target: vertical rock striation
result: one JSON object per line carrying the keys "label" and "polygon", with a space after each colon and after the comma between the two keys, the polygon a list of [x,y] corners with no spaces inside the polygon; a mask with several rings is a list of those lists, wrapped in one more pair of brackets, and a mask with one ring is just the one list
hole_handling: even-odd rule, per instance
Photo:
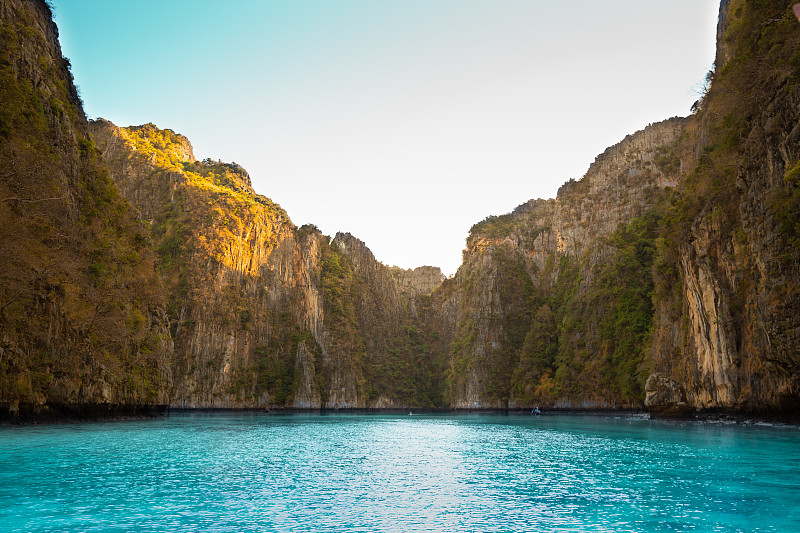
{"label": "vertical rock striation", "polygon": [[252,407],[282,406],[319,407],[318,364],[325,362],[330,337],[324,326],[324,307],[319,287],[319,250],[322,237],[315,231],[297,230],[283,210],[268,199],[253,192],[248,174],[237,164],[195,160],[188,140],[170,130],[160,130],[151,124],[121,129],[103,119],[91,122],[91,132],[121,193],[136,207],[151,230],[159,258],[158,267],[169,295],[168,311],[175,348],[176,379],[172,393],[171,405],[185,407]]}
{"label": "vertical rock striation", "polygon": [[[581,180],[567,182],[552,200],[530,200],[509,214],[484,220],[471,228],[463,263],[453,280],[448,280],[439,303],[450,342],[449,394],[451,405],[458,408],[502,408],[543,403],[562,406],[593,407],[641,404],[638,390],[622,390],[608,375],[614,362],[606,360],[598,331],[603,302],[597,300],[599,277],[618,251],[612,239],[621,226],[647,214],[665,198],[665,189],[677,183],[682,161],[669,152],[684,132],[685,119],[673,118],[631,135],[599,156]],[[592,303],[599,304],[597,309],[586,309]]]}
{"label": "vertical rock striation", "polygon": [[[796,52],[800,43],[796,21],[788,6],[725,0],[721,5],[716,66],[712,84],[684,142],[697,155],[672,200],[664,228],[663,269],[674,287],[659,294],[652,353],[656,373],[680,384],[688,402],[693,408],[795,414],[800,406],[800,313],[797,226],[798,191],[797,163],[800,158],[800,99],[797,88],[800,71]],[[656,411],[673,409],[679,402],[659,397],[660,388],[654,386],[646,401]]]}
{"label": "vertical rock striation", "polygon": [[153,270],[154,258],[146,230],[138,223],[134,212],[119,196],[89,138],[85,116],[66,60],[62,56],[49,6],[43,1],[4,0],[0,5],[0,163],[0,387],[0,417],[122,414],[166,403],[172,379],[171,344],[166,324],[160,281]]}
{"label": "vertical rock striation", "polygon": [[175,346],[176,377],[171,403],[178,407],[358,408],[404,406],[430,402],[407,370],[411,349],[401,341],[411,325],[410,302],[433,290],[437,284],[428,278],[424,287],[408,284],[408,292],[400,292],[389,269],[377,261],[362,242],[348,234],[338,234],[331,241],[312,226],[296,228],[280,207],[252,190],[248,174],[236,164],[194,160],[190,143],[181,135],[149,125],[122,129],[102,119],[90,123],[93,136],[121,193],[136,206],[151,230],[159,258],[158,268],[169,295],[168,313]]}
{"label": "vertical rock striation", "polygon": [[796,415],[800,406],[800,60],[800,32],[789,7],[780,3],[722,0],[716,63],[710,88],[690,117],[669,119],[636,132],[598,156],[582,179],[565,183],[555,199],[527,201],[509,214],[485,218],[471,229],[458,273],[447,280],[435,266],[406,270],[380,264],[362,241],[343,232],[330,239],[313,226],[296,227],[281,207],[253,190],[248,173],[236,163],[195,159],[189,140],[152,124],[122,129],[102,119],[87,123],[46,2],[6,0],[0,4],[0,162],[0,409],[1,415],[132,412],[147,406],[281,408],[522,408],[537,404],[565,408],[647,407],[655,412],[678,415],[701,409]]}

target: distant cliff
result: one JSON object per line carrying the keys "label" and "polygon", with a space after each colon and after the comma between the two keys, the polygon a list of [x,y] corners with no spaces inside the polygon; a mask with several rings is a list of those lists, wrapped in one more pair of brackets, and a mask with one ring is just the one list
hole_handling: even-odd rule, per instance
{"label": "distant cliff", "polygon": [[49,7],[43,1],[5,0],[0,5],[0,163],[0,400],[0,417],[120,414],[167,402],[172,376],[170,335],[166,327],[161,284],[154,270],[154,257],[147,230],[139,224],[131,207],[120,197],[90,139],[80,99],[73,83],[68,61],[62,57]]}
{"label": "distant cliff", "polygon": [[554,200],[533,200],[507,215],[490,217],[471,228],[463,266],[436,294],[443,336],[449,337],[448,396],[453,407],[510,407],[535,403],[558,407],[647,407],[656,413],[681,414],[702,408],[737,412],[798,415],[800,407],[800,260],[800,121],[799,26],[788,5],[724,0],[720,12],[718,57],[710,88],[689,119],[672,119],[636,133],[600,155],[581,181],[566,183]]}
{"label": "distant cliff", "polygon": [[310,226],[296,228],[282,208],[252,190],[248,174],[238,165],[195,160],[188,140],[170,130],[160,130],[151,124],[122,129],[102,119],[91,123],[92,134],[120,191],[138,210],[151,231],[168,300],[167,310],[175,349],[175,382],[170,404],[183,407],[356,408],[431,404],[425,377],[414,377],[422,370],[407,345],[413,320],[410,302],[435,288],[435,274],[404,275],[403,291],[399,290],[389,270],[376,260],[363,243],[348,234],[338,234],[332,241]]}
{"label": "distant cliff", "polygon": [[451,405],[463,408],[504,408],[540,404],[565,407],[641,407],[643,398],[644,344],[652,314],[650,272],[661,205],[669,188],[678,182],[682,162],[669,151],[685,132],[685,120],[676,118],[654,125],[632,135],[599,156],[581,180],[565,183],[554,200],[531,200],[507,215],[489,217],[471,228],[461,268],[437,295],[450,337],[448,392]]}

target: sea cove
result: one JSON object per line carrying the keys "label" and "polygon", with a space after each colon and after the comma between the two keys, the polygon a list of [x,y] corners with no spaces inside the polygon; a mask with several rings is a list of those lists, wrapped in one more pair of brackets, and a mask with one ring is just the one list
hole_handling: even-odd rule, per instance
{"label": "sea cove", "polygon": [[794,426],[656,421],[634,416],[385,415],[221,413],[181,413],[156,420],[0,427],[0,522],[4,531],[513,531],[797,531],[800,520],[800,431]]}

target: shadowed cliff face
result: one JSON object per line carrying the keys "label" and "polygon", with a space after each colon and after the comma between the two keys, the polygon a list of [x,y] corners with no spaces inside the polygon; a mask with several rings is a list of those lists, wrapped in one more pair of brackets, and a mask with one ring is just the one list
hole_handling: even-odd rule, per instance
{"label": "shadowed cliff face", "polygon": [[[572,407],[640,406],[642,395],[635,378],[644,359],[642,347],[646,326],[604,320],[624,307],[649,306],[649,292],[628,295],[623,288],[612,290],[615,276],[624,285],[626,271],[637,269],[647,278],[659,213],[654,209],[664,200],[666,188],[677,184],[682,160],[670,152],[684,131],[684,119],[672,119],[641,130],[599,156],[581,181],[565,183],[555,200],[531,200],[508,215],[488,218],[471,229],[462,267],[441,293],[440,303],[450,341],[449,401],[459,408],[530,406],[534,403]],[[643,311],[628,320],[649,320],[653,312]],[[630,258],[628,246],[639,245]]]}
{"label": "shadowed cliff face", "polygon": [[[800,28],[788,4],[727,1],[721,7],[717,66],[712,84],[683,143],[696,154],[670,204],[663,230],[662,260],[659,265],[672,289],[659,292],[652,352],[656,372],[648,391],[647,403],[652,409],[668,411],[682,406],[797,413],[800,396],[800,352],[800,314],[798,256],[798,165],[800,142],[798,82],[800,78]],[[679,385],[678,395],[686,401],[664,400],[663,389],[656,384],[665,381]]]}
{"label": "shadowed cliff face", "polygon": [[440,292],[443,335],[450,338],[449,397],[452,405],[466,407],[542,404],[569,407],[646,406],[655,411],[678,414],[695,408],[795,414],[800,404],[798,261],[800,246],[800,155],[798,26],[787,4],[737,1],[721,4],[717,66],[711,87],[694,116],[650,126],[602,154],[581,181],[566,183],[555,200],[527,202],[509,215],[491,217],[472,228],[461,270]]}
{"label": "shadowed cliff face", "polygon": [[376,260],[364,243],[351,235],[338,233],[331,244],[348,258],[353,270],[354,286],[350,293],[353,300],[354,317],[365,345],[364,372],[368,406],[382,408],[417,407],[439,407],[443,405],[444,354],[435,345],[436,332],[430,320],[430,294],[445,280],[441,270],[435,267],[422,267],[412,270],[387,267]]}
{"label": "shadowed cliff face", "polygon": [[145,405],[166,404],[171,383],[170,338],[166,328],[160,282],[154,271],[154,259],[147,232],[136,220],[135,214],[117,192],[88,136],[86,121],[70,74],[68,61],[61,56],[57,31],[45,2],[5,0],[0,5],[0,157],[2,178],[0,182],[0,417],[79,415],[96,415],[133,412]]}

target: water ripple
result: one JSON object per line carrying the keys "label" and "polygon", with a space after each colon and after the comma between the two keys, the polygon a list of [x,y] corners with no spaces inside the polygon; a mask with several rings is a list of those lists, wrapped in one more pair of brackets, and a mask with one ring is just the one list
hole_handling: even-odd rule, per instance
{"label": "water ripple", "polygon": [[800,518],[800,431],[784,428],[662,423],[639,418],[456,416],[254,415],[175,415],[162,420],[0,429],[0,529],[12,531],[388,531],[485,532],[544,531],[796,531]]}

